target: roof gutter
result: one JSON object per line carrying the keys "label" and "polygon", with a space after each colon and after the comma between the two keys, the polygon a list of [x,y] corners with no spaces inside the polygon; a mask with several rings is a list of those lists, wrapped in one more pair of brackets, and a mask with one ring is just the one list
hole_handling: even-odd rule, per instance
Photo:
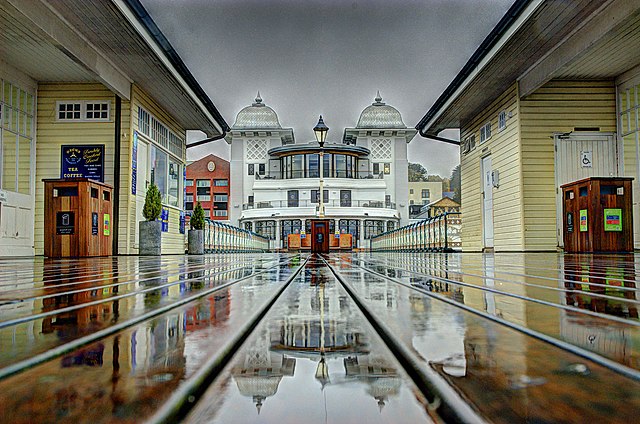
{"label": "roof gutter", "polygon": [[221,139],[231,129],[208,96],[204,91],[175,50],[153,20],[139,0],[112,0],[147,43],[151,49],[155,51],[161,61],[170,71],[203,111],[207,117],[221,133]]}
{"label": "roof gutter", "polygon": [[432,135],[424,134],[423,134],[421,130],[420,134],[422,137],[435,140],[438,141],[456,145],[460,146],[460,141],[458,140],[451,139]]}
{"label": "roof gutter", "polygon": [[219,140],[225,138],[227,134],[227,130],[224,130],[222,134],[212,137],[208,138],[192,143],[186,145],[186,149],[187,149],[205,144],[211,142]]}
{"label": "roof gutter", "polygon": [[545,0],[516,0],[506,13],[481,44],[457,75],[415,127],[421,136],[427,138],[434,138],[425,132],[453,101],[468,85],[471,81],[489,62],[498,51],[527,19]]}

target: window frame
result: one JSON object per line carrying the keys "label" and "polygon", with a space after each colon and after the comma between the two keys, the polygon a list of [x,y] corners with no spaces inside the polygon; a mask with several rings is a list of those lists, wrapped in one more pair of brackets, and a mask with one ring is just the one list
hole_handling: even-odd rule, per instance
{"label": "window frame", "polygon": [[505,109],[498,114],[498,132],[500,132],[506,129],[507,113]]}
{"label": "window frame", "polygon": [[480,129],[480,144],[482,144],[491,139],[492,133],[491,122],[486,122]]}
{"label": "window frame", "polygon": [[[56,122],[64,123],[71,122],[111,122],[111,100],[56,100]],[[87,115],[88,112],[87,107],[89,105],[106,105],[106,110],[107,118],[88,118]],[[78,111],[73,110],[72,113],[78,112],[80,117],[78,118],[73,117],[73,118],[60,117],[60,107],[63,105],[71,105],[78,106]],[[64,111],[62,113],[68,113],[68,111]],[[93,109],[91,112],[95,112]],[[101,114],[103,111],[100,111]]]}

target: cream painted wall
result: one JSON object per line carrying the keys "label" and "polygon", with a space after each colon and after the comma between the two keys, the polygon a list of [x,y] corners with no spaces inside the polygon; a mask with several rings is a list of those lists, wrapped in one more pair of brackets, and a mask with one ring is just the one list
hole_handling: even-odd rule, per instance
{"label": "cream painted wall", "polygon": [[556,250],[557,245],[556,230],[556,204],[554,150],[554,133],[572,132],[577,127],[597,127],[602,132],[616,132],[616,116],[615,87],[613,81],[551,81],[520,102],[522,150],[524,206],[524,233],[526,250]]}
{"label": "cream painted wall", "polygon": [[[34,242],[36,255],[44,255],[44,184],[41,179],[50,178],[60,178],[61,160],[61,146],[68,144],[105,144],[104,182],[113,186],[114,150],[114,121],[115,99],[114,94],[101,84],[91,83],[40,83],[38,87],[37,112],[36,142],[36,188]],[[111,101],[111,114],[109,122],[56,122],[56,102],[60,100],[106,100]]]}
{"label": "cream painted wall", "polygon": [[[481,164],[482,157],[492,155],[492,168],[499,171],[500,184],[498,188],[493,188],[494,236],[494,251],[519,251],[524,249],[522,226],[523,219],[522,210],[523,203],[521,178],[522,172],[519,141],[520,129],[520,116],[518,112],[518,101],[517,88],[515,83],[481,113],[461,128],[461,141],[475,134],[475,148],[467,154],[461,154],[462,243],[464,251],[480,251],[483,247],[482,197]],[[492,134],[484,143],[480,144],[480,130],[487,122],[491,122]],[[506,128],[498,131],[498,114],[502,111],[512,115],[506,121]]]}

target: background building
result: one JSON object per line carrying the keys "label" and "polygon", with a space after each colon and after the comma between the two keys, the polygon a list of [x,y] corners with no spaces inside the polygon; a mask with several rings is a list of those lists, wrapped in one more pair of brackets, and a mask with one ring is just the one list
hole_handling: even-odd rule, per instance
{"label": "background building", "polygon": [[640,192],[638,182],[640,175],[640,130],[638,117],[640,90],[640,3],[620,1],[573,3],[519,0],[515,3],[416,127],[426,137],[436,137],[445,128],[461,128],[461,190],[464,207],[463,250],[529,251],[554,250],[563,246],[563,222],[560,185],[590,176],[633,176],[633,217],[621,218],[634,220],[635,247],[640,248]]}
{"label": "background building", "polygon": [[426,182],[422,181],[420,182],[408,182],[409,190],[409,195],[408,197],[410,205],[425,205],[443,197],[443,192],[442,188],[443,184],[442,182]]}
{"label": "background building", "polygon": [[[258,94],[253,104],[241,110],[237,116],[228,140],[231,145],[231,223],[269,237],[274,248],[285,248],[288,234],[302,232],[308,234],[312,219],[319,216],[321,195],[332,234],[336,232],[352,234],[354,247],[367,248],[370,237],[408,222],[408,201],[406,185],[408,178],[407,144],[415,136],[416,130],[407,128],[397,110],[383,103],[379,94],[373,104],[364,109],[355,128],[345,129],[341,143],[327,142],[322,150],[316,141],[295,143],[292,128],[282,128],[274,110],[264,104]],[[322,167],[323,193],[320,193],[320,157],[322,153]]]}
{"label": "background building", "polygon": [[220,157],[210,154],[198,160],[188,164],[186,170],[186,195],[185,208],[188,216],[195,206],[196,202],[200,201],[205,213],[205,217],[215,220],[228,220],[230,185],[229,187],[230,173],[230,163]]}

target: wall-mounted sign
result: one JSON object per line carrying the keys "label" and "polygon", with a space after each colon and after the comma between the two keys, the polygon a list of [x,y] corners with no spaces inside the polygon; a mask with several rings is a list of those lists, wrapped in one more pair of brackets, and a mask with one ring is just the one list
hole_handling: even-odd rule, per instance
{"label": "wall-mounted sign", "polygon": [[592,151],[581,151],[580,155],[580,159],[581,167],[586,168],[591,168],[592,166]]}
{"label": "wall-mounted sign", "polygon": [[213,161],[209,161],[207,165],[207,167],[208,171],[213,172],[215,169],[215,163]]}
{"label": "wall-mounted sign", "polygon": [[185,213],[184,211],[180,211],[180,219],[179,228],[180,234],[185,234]]}
{"label": "wall-mounted sign", "polygon": [[92,212],[92,235],[98,235],[99,222],[98,219],[98,213],[96,212]]}
{"label": "wall-mounted sign", "polygon": [[588,214],[586,209],[582,209],[581,211],[580,209],[580,232],[584,232],[588,231]]}
{"label": "wall-mounted sign", "polygon": [[622,209],[604,209],[604,231],[622,231]]}
{"label": "wall-mounted sign", "polygon": [[138,139],[138,133],[134,132],[133,136],[132,147],[132,158],[131,181],[131,191],[134,196],[136,194],[137,186],[137,161]]}
{"label": "wall-mounted sign", "polygon": [[103,232],[104,236],[109,236],[110,234],[110,214],[103,214]]}
{"label": "wall-mounted sign", "polygon": [[162,226],[161,231],[164,232],[168,232],[168,230],[169,210],[165,208],[162,208],[161,216]]}
{"label": "wall-mounted sign", "polygon": [[99,181],[104,183],[104,150],[105,146],[103,145],[65,145],[61,146],[61,170],[60,177],[64,179],[69,178],[87,178]]}
{"label": "wall-mounted sign", "polygon": [[74,212],[68,211],[58,211],[56,214],[56,234],[61,235],[70,235],[74,234],[75,225],[75,221]]}

